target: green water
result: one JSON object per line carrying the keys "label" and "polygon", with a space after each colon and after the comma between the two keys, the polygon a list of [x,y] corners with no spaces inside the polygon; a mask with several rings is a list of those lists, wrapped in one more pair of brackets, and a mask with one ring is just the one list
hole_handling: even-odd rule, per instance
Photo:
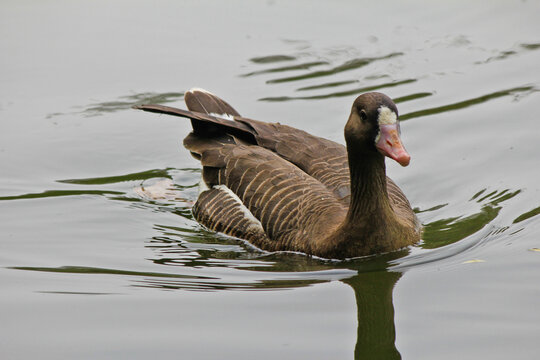
{"label": "green water", "polygon": [[[263,1],[165,1],[153,3],[138,1],[28,1],[4,1],[0,6],[0,230],[0,357],[4,359],[139,359],[171,357],[193,359],[534,359],[538,357],[540,278],[540,172],[538,112],[540,81],[540,4],[534,1],[449,2]],[[365,91],[381,91],[394,98],[400,111],[402,139],[413,160],[407,168],[387,162],[388,173],[403,189],[425,227],[423,242],[397,253],[342,262],[331,262],[298,254],[262,252],[236,239],[206,231],[193,220],[190,209],[197,197],[200,166],[180,144],[191,128],[188,120],[133,111],[131,105],[155,102],[183,108],[182,93],[193,86],[208,89],[230,102],[243,116],[288,124],[342,143],[344,126],[354,97]]]}

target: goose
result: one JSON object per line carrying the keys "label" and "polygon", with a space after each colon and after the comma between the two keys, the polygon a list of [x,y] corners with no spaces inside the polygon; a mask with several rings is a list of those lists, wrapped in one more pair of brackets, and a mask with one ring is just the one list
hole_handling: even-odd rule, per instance
{"label": "goose", "polygon": [[137,105],[135,109],[190,118],[193,130],[182,143],[203,166],[200,193],[192,211],[196,220],[209,229],[242,239],[261,249],[268,251],[292,251],[330,259],[344,259],[394,251],[419,242],[421,235],[421,227],[404,193],[386,174],[385,156],[406,167],[409,163],[410,157],[401,142],[397,107],[388,96],[376,92],[364,93],[355,99],[344,131],[346,146],[279,123],[269,123],[242,117],[228,102],[205,90],[196,88],[185,92],[184,97],[188,110],[159,105]]}

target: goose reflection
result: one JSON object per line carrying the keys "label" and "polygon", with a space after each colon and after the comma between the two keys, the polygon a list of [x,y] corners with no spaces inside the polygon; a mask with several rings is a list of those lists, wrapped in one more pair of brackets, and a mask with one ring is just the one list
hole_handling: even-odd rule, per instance
{"label": "goose reflection", "polygon": [[[396,333],[394,321],[393,290],[403,273],[389,270],[390,262],[407,255],[409,251],[404,250],[380,256],[336,263],[324,261],[298,254],[277,253],[247,258],[242,261],[229,253],[227,257],[229,260],[236,259],[242,270],[259,272],[261,280],[250,283],[237,283],[229,282],[225,279],[162,279],[154,278],[139,282],[136,286],[152,287],[165,289],[216,290],[277,290],[303,287],[338,280],[350,286],[354,292],[356,301],[357,336],[354,351],[354,359],[383,359],[388,360],[401,359],[401,355],[395,345]],[[203,252],[199,250],[197,260],[193,259],[180,261],[185,266],[204,266],[206,255],[215,260],[217,253],[210,251]],[[154,260],[161,265],[179,265],[178,257],[162,257]],[[154,238],[154,248],[159,241],[170,251],[175,242],[167,237]],[[191,233],[188,244],[198,242],[208,243],[206,239],[194,239],[202,234]],[[163,228],[170,237],[174,230],[178,231],[181,229]],[[261,261],[272,266],[260,267]],[[221,266],[214,260],[212,267]],[[221,265],[226,267],[233,265],[229,262]],[[206,236],[217,236],[211,233]],[[264,280],[266,272],[269,276]],[[247,265],[251,261],[253,266]]]}
{"label": "goose reflection", "polygon": [[401,356],[395,345],[396,334],[394,320],[393,293],[393,288],[402,275],[400,272],[381,271],[374,272],[363,272],[351,278],[342,281],[352,287],[355,293],[357,309],[358,328],[357,329],[357,340],[354,352],[354,359],[383,359],[388,360],[401,359]]}

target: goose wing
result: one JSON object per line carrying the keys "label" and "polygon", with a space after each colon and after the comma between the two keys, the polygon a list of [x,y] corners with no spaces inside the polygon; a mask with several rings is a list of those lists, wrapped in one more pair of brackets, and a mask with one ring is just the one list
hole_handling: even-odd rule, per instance
{"label": "goose wing", "polygon": [[272,151],[258,146],[218,143],[201,139],[191,134],[185,141],[186,147],[199,153],[203,167],[203,181],[209,189],[202,192],[194,208],[194,213],[197,220],[213,230],[221,231],[248,240],[255,245],[267,250],[284,250],[310,252],[310,248],[326,237],[340,225],[346,216],[347,210],[324,185]]}
{"label": "goose wing", "polygon": [[304,131],[285,125],[273,123],[268,123],[240,117],[235,121],[251,126],[255,131],[255,138],[258,145],[273,151],[281,157],[295,165],[308,174],[322,183],[344,204],[348,205],[350,201],[350,182],[347,151],[345,146],[323,138],[312,135]]}

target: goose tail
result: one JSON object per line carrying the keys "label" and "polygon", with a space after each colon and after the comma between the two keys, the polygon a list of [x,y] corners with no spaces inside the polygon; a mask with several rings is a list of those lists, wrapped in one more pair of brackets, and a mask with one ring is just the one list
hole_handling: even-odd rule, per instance
{"label": "goose tail", "polygon": [[134,109],[163,114],[187,118],[191,120],[194,135],[209,138],[221,137],[226,134],[236,137],[250,143],[256,143],[255,137],[256,133],[253,127],[244,122],[236,121],[235,118],[241,118],[239,114],[233,107],[223,100],[209,92],[201,89],[196,88],[185,92],[184,99],[189,110],[185,110],[168,106],[153,104],[132,106]]}

